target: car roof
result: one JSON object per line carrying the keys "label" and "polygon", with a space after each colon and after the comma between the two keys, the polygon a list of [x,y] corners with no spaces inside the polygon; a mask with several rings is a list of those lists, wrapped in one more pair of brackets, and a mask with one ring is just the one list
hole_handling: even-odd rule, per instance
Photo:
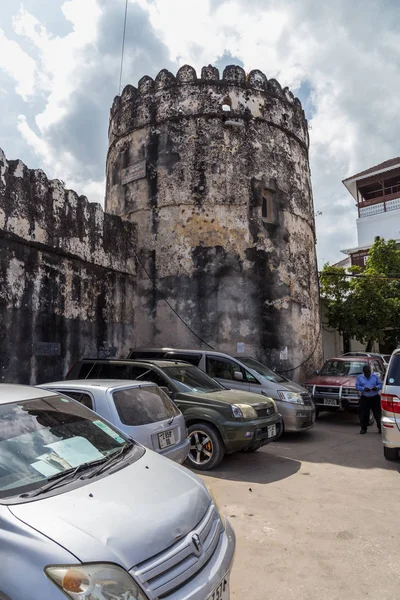
{"label": "car roof", "polygon": [[155,384],[149,381],[140,381],[117,379],[81,379],[77,380],[66,380],[46,383],[39,386],[43,389],[68,389],[72,391],[75,389],[82,390],[82,389],[95,391],[99,389],[103,391],[121,389],[126,389],[127,387],[134,388],[140,388],[150,386],[154,386]]}
{"label": "car roof", "polygon": [[372,357],[363,355],[357,356],[352,355],[354,356],[347,356],[333,357],[329,359],[326,360],[329,361],[333,360],[337,361],[343,361],[364,362],[369,362]]}
{"label": "car roof", "polygon": [[48,390],[44,391],[31,386],[26,385],[14,384],[0,384],[0,404],[5,404],[12,403],[25,400],[32,400],[49,396],[55,395],[55,393]]}
{"label": "car roof", "polygon": [[134,364],[151,365],[156,366],[162,368],[174,365],[174,366],[193,367],[190,363],[182,361],[178,361],[173,359],[169,360],[163,359],[145,359],[139,358],[137,359],[83,359],[78,362],[93,362],[97,364]]}
{"label": "car roof", "polygon": [[176,348],[176,347],[141,347],[137,348],[131,348],[130,352],[161,352],[159,351],[168,352],[181,352],[197,354],[199,353],[206,352],[208,350],[201,349]]}

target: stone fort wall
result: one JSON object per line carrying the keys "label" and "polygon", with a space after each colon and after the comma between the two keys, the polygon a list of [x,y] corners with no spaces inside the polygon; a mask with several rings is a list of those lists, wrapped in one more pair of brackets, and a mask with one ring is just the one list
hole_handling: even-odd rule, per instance
{"label": "stone fort wall", "polygon": [[7,160],[0,149],[0,382],[37,383],[61,379],[74,362],[85,356],[96,356],[114,352],[119,356],[126,356],[132,344],[135,320],[135,315],[132,299],[136,293],[136,265],[133,249],[136,239],[135,227],[115,216],[105,214],[100,206],[68,189],[58,180],[49,181],[42,171],[29,169],[19,160]]}
{"label": "stone fort wall", "polygon": [[[127,86],[120,97],[115,98],[110,114],[107,166],[106,210],[127,220],[137,226],[137,250],[139,259],[136,306],[149,317],[135,323],[135,341],[137,345],[202,346],[202,340],[217,349],[235,354],[238,348],[267,361],[282,370],[292,369],[311,356],[310,360],[293,375],[299,379],[321,360],[314,213],[308,155],[309,141],[307,123],[299,100],[287,89],[257,69],[247,74],[239,67],[227,67],[221,78],[217,69],[211,66],[203,68],[199,77],[192,67],[184,66],[174,75],[163,69],[155,79],[143,76],[137,87]],[[185,327],[167,306],[166,298],[190,327]]]}

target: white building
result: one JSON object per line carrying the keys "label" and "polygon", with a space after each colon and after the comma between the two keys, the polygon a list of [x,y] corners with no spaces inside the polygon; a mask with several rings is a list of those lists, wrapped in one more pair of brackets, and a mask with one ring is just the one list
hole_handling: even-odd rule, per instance
{"label": "white building", "polygon": [[355,200],[358,211],[358,217],[356,221],[359,246],[341,251],[351,257],[351,264],[364,267],[369,250],[377,236],[386,239],[396,239],[400,244],[400,156],[384,162],[348,178],[342,181]]}

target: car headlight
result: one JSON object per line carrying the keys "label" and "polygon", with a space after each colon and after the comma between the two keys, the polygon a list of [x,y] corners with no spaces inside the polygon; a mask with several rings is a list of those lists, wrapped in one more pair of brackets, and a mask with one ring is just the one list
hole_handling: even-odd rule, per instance
{"label": "car headlight", "polygon": [[291,403],[297,404],[304,405],[304,401],[300,393],[285,391],[277,391],[278,395],[280,399],[280,400]]}
{"label": "car headlight", "polygon": [[83,565],[63,566],[50,566],[45,569],[46,574],[66,595],[74,600],[102,600],[109,598],[115,600],[148,600],[129,574],[119,566],[111,564],[81,564]]}
{"label": "car headlight", "polygon": [[257,418],[257,414],[255,409],[250,405],[244,404],[239,404],[235,405],[232,405],[232,412],[234,417],[237,418],[242,418],[251,420]]}

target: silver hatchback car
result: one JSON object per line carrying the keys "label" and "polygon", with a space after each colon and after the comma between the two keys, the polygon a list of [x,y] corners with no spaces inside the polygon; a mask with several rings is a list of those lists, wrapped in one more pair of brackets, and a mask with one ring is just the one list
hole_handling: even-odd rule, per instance
{"label": "silver hatchback car", "polygon": [[49,389],[68,395],[96,412],[132,438],[147,447],[181,464],[186,460],[190,446],[184,418],[181,412],[163,390],[153,383],[119,380],[71,380],[69,381],[53,382],[41,385],[42,389]]}
{"label": "silver hatchback car", "polygon": [[229,600],[229,578],[235,547],[235,537],[229,522],[223,519],[205,484],[190,471],[131,440],[100,416],[64,394],[31,387],[0,384],[0,598],[7,600],[149,600]]}

